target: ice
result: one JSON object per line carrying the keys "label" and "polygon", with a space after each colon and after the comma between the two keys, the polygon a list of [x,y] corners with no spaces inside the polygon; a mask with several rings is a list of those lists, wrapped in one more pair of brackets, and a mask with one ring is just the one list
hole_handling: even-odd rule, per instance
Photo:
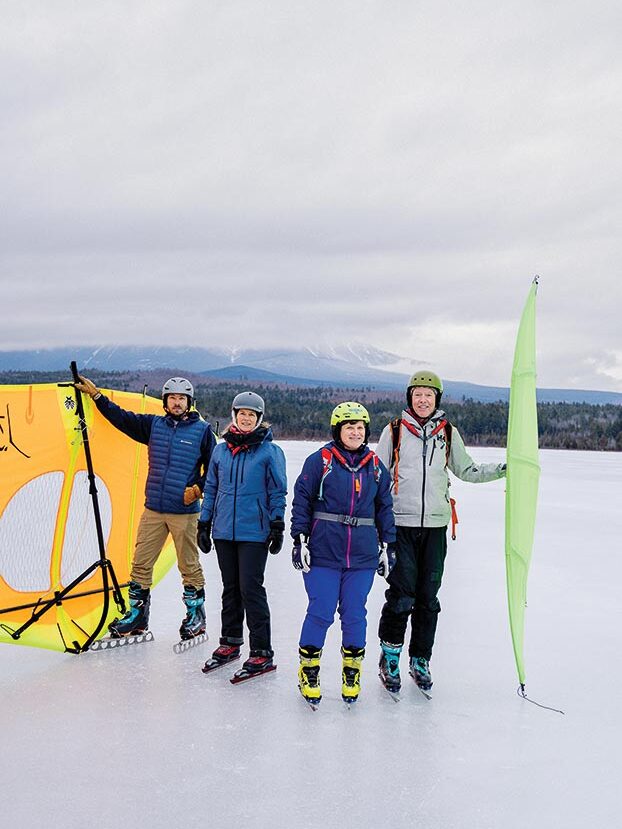
{"label": "ice", "polygon": [[[289,546],[268,561],[267,582],[278,671],[234,688],[228,681],[239,662],[205,677],[199,670],[218,638],[220,582],[214,553],[205,557],[210,642],[178,656],[171,651],[183,613],[179,575],[173,570],[154,591],[152,606],[153,643],[106,652],[74,656],[8,645],[0,647],[2,748],[3,826],[28,829],[45,825],[75,829],[126,826],[178,829],[185,827],[383,827],[496,828],[613,826],[619,821],[621,707],[620,505],[622,459],[619,454],[542,451],[541,493],[526,615],[526,692],[537,701],[565,710],[564,716],[534,706],[516,696],[517,681],[507,621],[504,561],[504,481],[478,485],[452,483],[459,513],[458,540],[450,543],[441,600],[443,606],[433,660],[434,698],[430,703],[407,681],[399,704],[394,704],[377,680],[377,625],[384,585],[378,577],[368,603],[369,629],[361,699],[351,711],[340,700],[339,630],[331,628],[322,663],[323,702],[313,713],[300,698],[296,686],[298,636],[306,604],[301,575],[291,567]],[[319,444],[284,441],[291,488],[305,456]],[[477,461],[501,461],[503,449],[472,449]]]}

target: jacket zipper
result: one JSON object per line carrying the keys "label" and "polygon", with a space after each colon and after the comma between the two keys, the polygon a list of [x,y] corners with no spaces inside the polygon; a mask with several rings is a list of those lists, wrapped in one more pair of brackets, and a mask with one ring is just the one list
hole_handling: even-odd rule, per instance
{"label": "jacket zipper", "polygon": [[235,541],[235,530],[236,516],[237,494],[238,480],[239,460],[239,456],[234,458],[235,466],[235,472],[234,495],[233,504],[232,527],[232,540]]}
{"label": "jacket zipper", "polygon": [[164,483],[168,477],[168,473],[170,468],[170,462],[172,450],[172,446],[175,435],[175,430],[178,422],[174,422],[171,426],[172,426],[173,431],[170,438],[168,448],[168,452],[166,464],[166,469],[163,477],[163,481],[162,485],[160,489],[160,511],[164,512]]}
{"label": "jacket zipper", "polygon": [[423,470],[422,485],[422,499],[421,522],[422,529],[424,525],[425,505],[425,497],[426,475],[427,438],[424,426],[422,431],[423,450],[422,451]]}
{"label": "jacket zipper", "polygon": [[433,458],[435,451],[436,445],[436,441],[433,441],[432,450],[430,456],[429,464],[428,464],[431,468]]}
{"label": "jacket zipper", "polygon": [[[346,567],[350,569],[350,560],[351,542],[352,528],[349,524],[347,528],[348,534],[348,539],[346,551]],[[355,486],[356,473],[352,473],[352,491],[350,511],[350,516],[354,515]]]}

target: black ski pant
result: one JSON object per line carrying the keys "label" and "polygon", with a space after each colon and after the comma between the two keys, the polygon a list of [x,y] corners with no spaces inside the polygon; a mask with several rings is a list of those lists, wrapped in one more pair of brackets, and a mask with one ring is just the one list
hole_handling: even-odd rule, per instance
{"label": "black ski pant", "polygon": [[382,610],[379,626],[379,636],[382,641],[394,644],[403,644],[409,617],[411,621],[411,635],[408,655],[430,659],[434,642],[438,616],[441,609],[437,595],[441,585],[447,547],[446,536],[447,527],[427,528],[416,528],[397,526],[397,563],[388,578],[389,587],[385,593],[386,601]]}
{"label": "black ski pant", "polygon": [[231,541],[215,539],[214,542],[223,583],[221,622],[221,643],[236,644],[243,644],[243,627],[245,616],[249,631],[250,651],[264,651],[272,656],[271,641],[270,612],[263,582],[268,552],[267,543],[243,541]]}

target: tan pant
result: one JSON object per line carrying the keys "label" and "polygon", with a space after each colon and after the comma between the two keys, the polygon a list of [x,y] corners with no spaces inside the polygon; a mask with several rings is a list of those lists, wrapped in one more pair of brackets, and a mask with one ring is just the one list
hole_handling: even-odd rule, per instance
{"label": "tan pant", "polygon": [[161,513],[146,509],[140,519],[131,573],[131,579],[145,588],[152,587],[154,566],[170,533],[176,549],[178,566],[184,586],[193,586],[198,589],[204,586],[205,581],[201,566],[196,542],[198,513],[184,514]]}

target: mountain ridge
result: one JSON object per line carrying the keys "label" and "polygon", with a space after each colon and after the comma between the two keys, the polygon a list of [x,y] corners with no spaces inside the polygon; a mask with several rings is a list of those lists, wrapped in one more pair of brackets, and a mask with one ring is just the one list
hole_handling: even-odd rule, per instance
{"label": "mountain ridge", "polygon": [[[76,360],[81,371],[96,369],[111,371],[149,371],[166,369],[229,381],[264,382],[306,387],[319,386],[341,386],[354,389],[371,387],[386,391],[404,389],[410,371],[399,372],[386,370],[378,365],[394,367],[409,362],[399,356],[374,347],[347,345],[271,349],[246,349],[239,347],[221,347],[205,348],[193,346],[176,347],[164,346],[80,346],[60,348],[12,351],[0,351],[0,371],[66,371],[71,360]],[[580,389],[538,389],[538,400],[542,402],[585,402],[595,404],[612,403],[622,405],[622,393]],[[445,380],[446,397],[456,400],[467,398],[483,402],[508,401],[509,391],[508,387],[488,386],[463,381]],[[422,360],[416,362],[417,367],[427,363]]]}

